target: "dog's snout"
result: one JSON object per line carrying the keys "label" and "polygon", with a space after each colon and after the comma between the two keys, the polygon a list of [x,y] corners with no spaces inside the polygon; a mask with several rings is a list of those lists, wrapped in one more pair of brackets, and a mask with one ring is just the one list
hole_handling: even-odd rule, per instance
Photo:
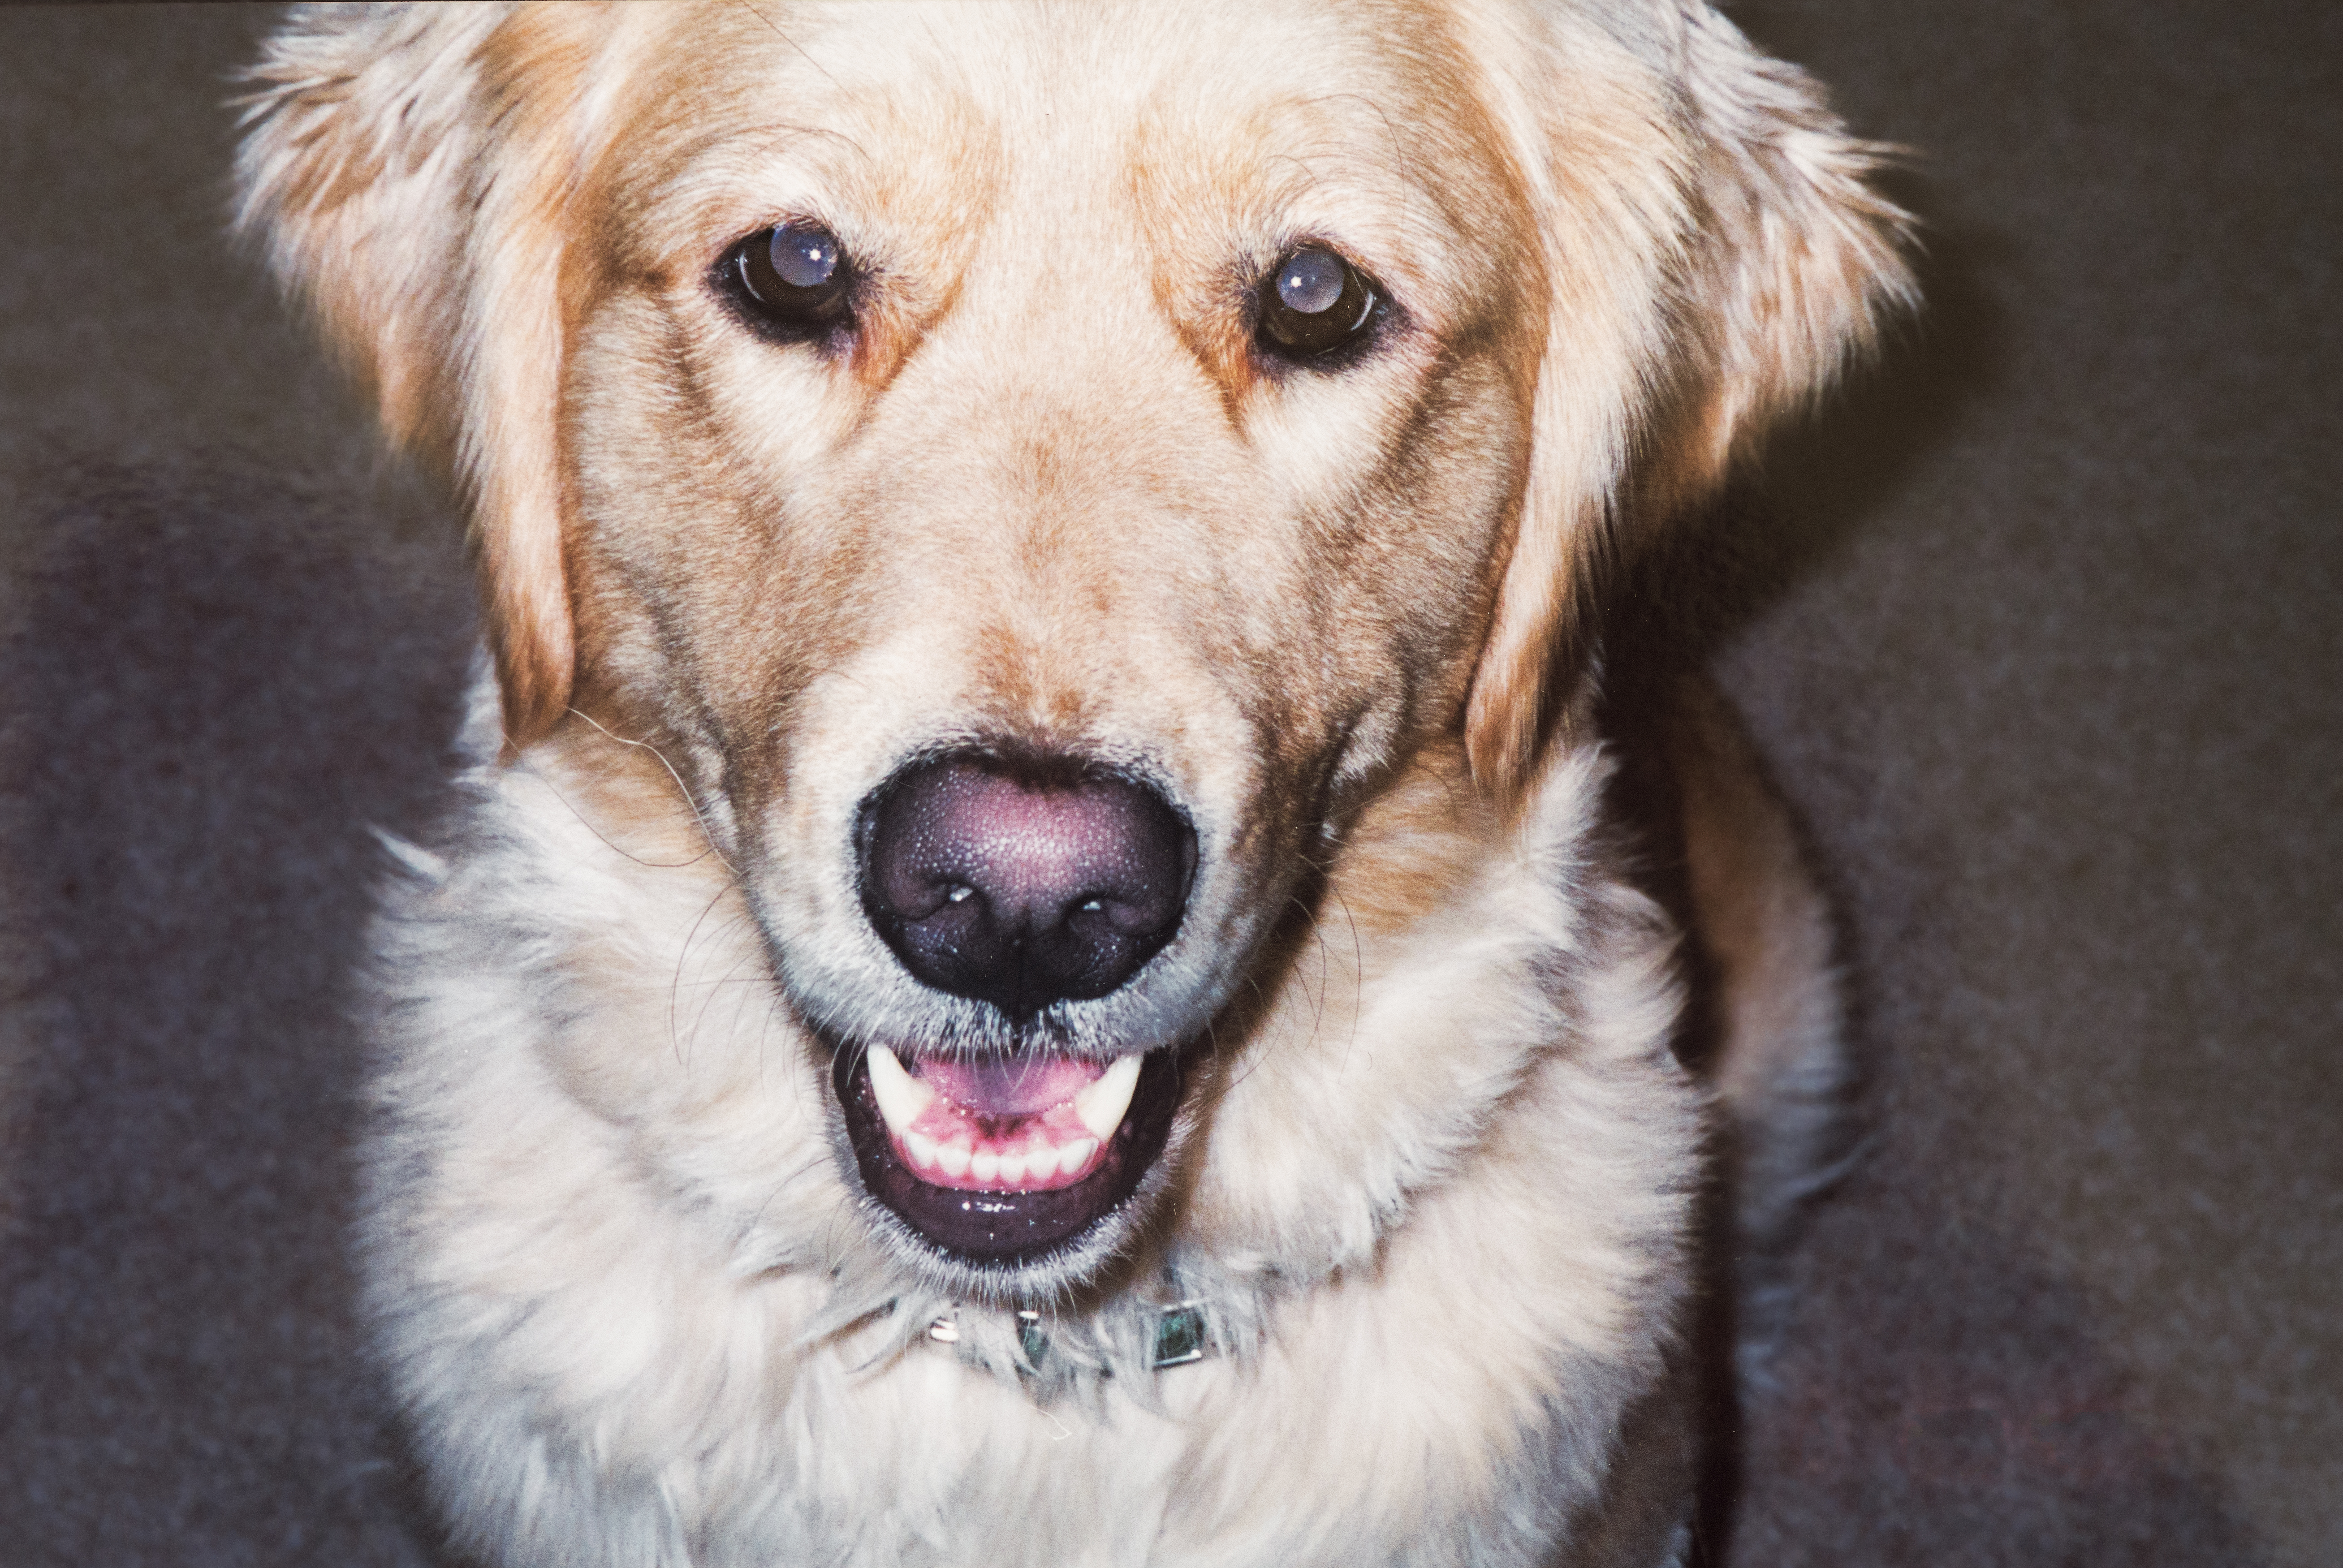
{"label": "dog's snout", "polygon": [[898,776],[864,809],[862,833],[862,901],[875,929],[914,976],[939,990],[990,1002],[1020,1020],[1058,1001],[1101,997],[1121,987],[1172,939],[1184,909],[1196,859],[1194,831],[1161,795],[1143,783],[1060,759],[1021,761],[961,756],[925,762]]}

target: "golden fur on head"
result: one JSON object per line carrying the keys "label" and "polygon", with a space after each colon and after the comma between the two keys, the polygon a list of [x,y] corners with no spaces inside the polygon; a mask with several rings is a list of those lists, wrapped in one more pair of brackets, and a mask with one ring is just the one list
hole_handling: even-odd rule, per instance
{"label": "golden fur on head", "polygon": [[[1504,329],[1536,343],[1528,394],[1535,433],[1490,633],[1471,684],[1467,736],[1476,776],[1503,793],[1528,779],[1557,684],[1575,674],[1591,579],[1620,531],[1654,526],[1711,489],[1779,415],[1810,397],[1872,336],[1879,307],[1910,297],[1896,246],[1905,220],[1864,183],[1880,149],[1845,136],[1801,72],[1759,55],[1705,5],[1585,7],[1485,4],[1396,8],[1383,20],[1395,35],[1451,34],[1444,86],[1478,100],[1473,135],[1492,140],[1498,202],[1523,213],[1528,231],[1503,236],[1527,289]],[[574,673],[560,409],[565,356],[597,287],[595,164],[628,142],[597,62],[657,47],[621,35],[664,25],[581,4],[455,17],[397,7],[329,34],[288,31],[272,46],[241,165],[244,227],[265,234],[277,274],[310,301],[334,344],[373,385],[393,439],[452,466],[471,496],[512,739],[544,735],[565,709]],[[1243,357],[1225,342],[1202,348],[1220,361]]]}
{"label": "golden fur on head", "polygon": [[[363,1231],[370,1308],[440,1503],[468,1546],[507,1563],[1658,1563],[1682,1549],[1695,1402],[1677,1332],[1692,1272],[1709,1092],[1677,1066],[1676,935],[1629,878],[1592,711],[1590,605],[1607,555],[1710,491],[1775,417],[1814,392],[1906,288],[1894,213],[1813,88],[1694,0],[1234,0],[1188,6],[761,4],[297,7],[267,45],[241,157],[242,223],[378,397],[388,432],[458,481],[480,561],[497,668],[469,738],[476,764],[443,842],[409,848],[377,930],[379,1078]],[[1102,769],[1175,811],[1194,864],[1175,931],[1116,990],[1061,999],[1028,1020],[916,977],[867,903],[866,824],[907,772],[968,755]],[[1178,1064],[1146,1180],[1059,1252],[977,1261],[890,1213],[853,1141],[854,1065],[873,1049]],[[1694,700],[1674,724],[1695,918],[1710,923],[1728,1018],[1715,1072],[1767,1237],[1812,1170],[1841,1069],[1822,909],[1725,718]],[[761,328],[726,278],[743,243],[812,225],[853,259],[848,325],[793,337]],[[1376,302],[1339,353],[1280,354],[1260,323],[1271,274],[1306,247],[1337,253]],[[1149,1325],[1173,1298],[1204,1302],[1217,1357],[1157,1376]]]}

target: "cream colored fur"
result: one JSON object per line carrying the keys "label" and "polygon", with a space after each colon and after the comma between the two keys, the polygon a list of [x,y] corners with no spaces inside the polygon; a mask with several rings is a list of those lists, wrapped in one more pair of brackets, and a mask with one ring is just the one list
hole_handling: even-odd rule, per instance
{"label": "cream colored fur", "polygon": [[[1385,938],[1332,930],[1251,1048],[1224,1063],[1233,1088],[1200,1149],[1193,1208],[1133,1294],[1211,1302],[1228,1353],[1175,1372],[1144,1372],[1139,1326],[1121,1297],[1049,1324],[1053,1364],[1021,1382],[1011,1313],[960,1304],[956,1349],[923,1338],[950,1303],[895,1275],[870,1241],[821,1131],[826,1075],[773,997],[752,928],[722,864],[679,832],[605,841],[580,810],[575,755],[497,767],[493,713],[483,705],[460,851],[441,863],[415,849],[382,931],[389,1006],[382,1094],[398,1120],[375,1154],[368,1247],[385,1340],[465,1534],[536,1562],[1474,1562],[1463,1543],[1533,1500],[1552,1530],[1600,1480],[1615,1408],[1654,1376],[1681,1275],[1684,1209],[1695,1180],[1700,1098],[1666,1050],[1677,1000],[1666,929],[1645,900],[1584,863],[1600,765],[1582,755],[1555,769],[1519,839],[1439,910]],[[1534,971],[1564,962],[1578,975],[1567,998],[1549,998]],[[1289,1125],[1322,1102],[1335,1112],[1321,1142]]]}
{"label": "cream colored fur", "polygon": [[[437,840],[404,845],[376,935],[376,1103],[362,1241],[370,1313],[443,1517],[468,1551],[516,1564],[1650,1564],[1684,1560],[1698,1436],[1684,1326],[1697,1196],[1735,1159],[1751,1233],[1772,1238],[1826,1151],[1843,1068],[1824,910],[1725,717],[1691,698],[1679,729],[1698,935],[1724,969],[1725,1111],[1677,1064],[1679,934],[1632,882],[1590,714],[1594,593],[1609,554],[1707,492],[1775,415],[1813,393],[1905,284],[1863,146],[1704,5],[1664,0],[1360,5],[300,7],[269,45],[241,167],[246,226],[381,400],[388,430],[459,480],[481,558],[497,671],[477,691],[459,802]],[[990,1039],[981,1010],[915,983],[862,919],[850,839],[858,801],[923,749],[1003,734],[1145,771],[1192,817],[1201,859],[1177,938],[1121,991],[1060,1010],[1065,1050],[1199,1046],[1161,1181],[1110,1257],[991,1274],[924,1258],[880,1223],[842,1146],[830,1057],[875,1040]],[[713,259],[742,234],[810,215],[870,268],[850,347],[830,356],[742,333],[706,286]],[[1249,347],[1242,290],[1300,238],[1341,242],[1395,302],[1376,349],[1342,372],[1266,368]],[[1204,1302],[1215,1353],[1188,1367],[1147,1365],[1156,1304]]]}

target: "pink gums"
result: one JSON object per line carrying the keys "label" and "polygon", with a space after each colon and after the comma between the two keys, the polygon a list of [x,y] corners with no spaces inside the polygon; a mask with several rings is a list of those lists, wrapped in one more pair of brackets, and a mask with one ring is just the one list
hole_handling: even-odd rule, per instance
{"label": "pink gums", "polygon": [[[970,1063],[943,1060],[917,1060],[905,1063],[912,1075],[937,1093],[908,1129],[888,1133],[893,1149],[923,1182],[955,1190],[993,1191],[1048,1191],[1072,1185],[1091,1175],[1103,1158],[1104,1145],[1080,1120],[1072,1098],[1101,1075],[1104,1068],[1086,1061],[1054,1058],[995,1063]],[[1003,1167],[980,1176],[977,1166],[987,1155]],[[1052,1167],[1046,1174],[1037,1173],[1044,1160]],[[948,1168],[967,1160],[957,1173]]]}

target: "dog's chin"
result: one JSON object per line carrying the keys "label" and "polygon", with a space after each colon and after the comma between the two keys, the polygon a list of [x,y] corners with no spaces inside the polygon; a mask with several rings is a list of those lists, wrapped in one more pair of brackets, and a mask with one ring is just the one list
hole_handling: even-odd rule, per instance
{"label": "dog's chin", "polygon": [[925,1282],[963,1298],[1005,1303],[1061,1299],[1096,1280],[1135,1240],[1167,1179],[1161,1170],[1180,1107],[1183,1077],[1178,1047],[1163,1047],[1111,1063],[1050,1050],[979,1059],[874,1049],[837,1050],[832,1076],[848,1147],[879,1237]]}

